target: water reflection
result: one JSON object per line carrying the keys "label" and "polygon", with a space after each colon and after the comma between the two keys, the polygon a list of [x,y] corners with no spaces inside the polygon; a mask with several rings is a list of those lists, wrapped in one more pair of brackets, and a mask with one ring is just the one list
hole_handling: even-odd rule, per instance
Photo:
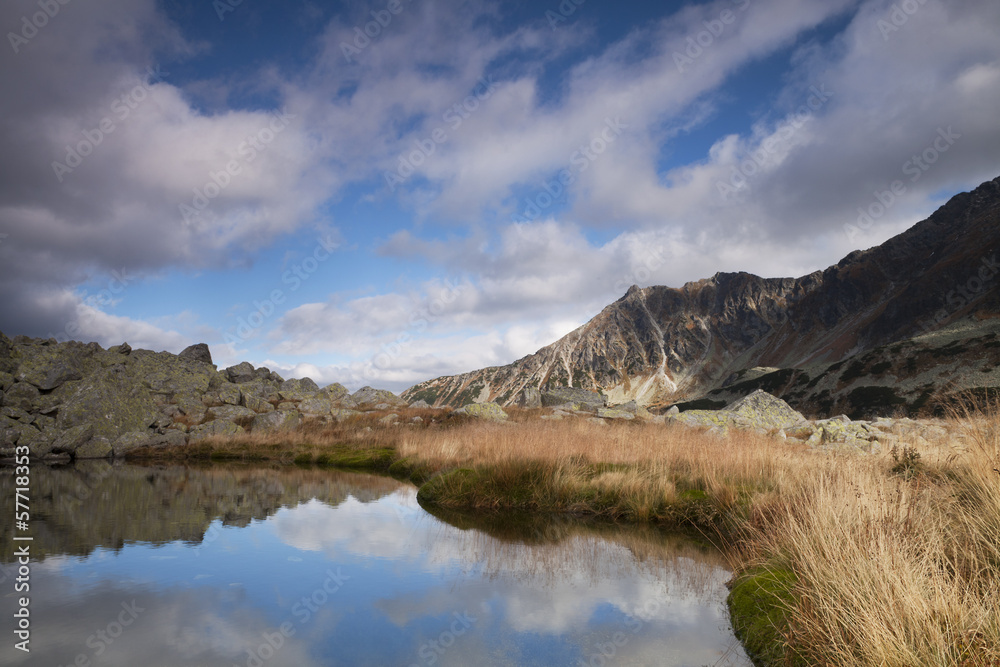
{"label": "water reflection", "polygon": [[[0,664],[69,665],[82,656],[94,665],[290,665],[738,665],[749,664],[729,631],[723,601],[728,573],[720,556],[706,547],[648,529],[629,529],[557,518],[433,516],[418,507],[414,488],[385,478],[332,471],[259,468],[152,468],[116,467],[95,481],[94,470],[35,471],[39,486],[49,490],[35,508],[36,540],[47,556],[32,567],[32,653],[26,656],[7,643],[0,647]],[[76,506],[59,496],[83,483],[93,489],[90,500]],[[0,611],[7,619],[15,607],[12,593],[0,598]]]}

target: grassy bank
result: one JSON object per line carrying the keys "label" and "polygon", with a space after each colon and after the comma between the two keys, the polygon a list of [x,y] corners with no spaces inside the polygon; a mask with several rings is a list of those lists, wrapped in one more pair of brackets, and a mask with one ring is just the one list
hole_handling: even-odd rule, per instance
{"label": "grassy bank", "polygon": [[796,443],[740,431],[721,439],[681,427],[628,422],[605,427],[581,420],[541,421],[519,412],[513,423],[499,424],[426,416],[414,426],[386,426],[374,415],[336,426],[260,438],[251,435],[150,454],[168,458],[269,460],[316,463],[385,471],[417,482],[421,501],[442,511],[465,509],[572,513],[696,528],[726,548],[737,572],[729,601],[735,631],[762,664],[1000,666],[1000,430],[1000,417],[956,416],[948,422],[949,437],[929,442],[917,437],[876,455],[816,452]]}

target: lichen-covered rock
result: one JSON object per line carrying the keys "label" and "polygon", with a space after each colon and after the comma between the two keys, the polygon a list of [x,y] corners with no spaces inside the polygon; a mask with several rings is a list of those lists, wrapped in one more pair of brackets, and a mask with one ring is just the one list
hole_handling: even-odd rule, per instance
{"label": "lichen-covered rock", "polygon": [[267,401],[273,401],[280,398],[278,389],[275,384],[261,380],[255,380],[240,384],[241,393],[245,397],[249,395]]}
{"label": "lichen-covered rock", "polygon": [[528,387],[523,389],[519,397],[518,404],[520,407],[528,409],[534,409],[542,407],[542,399],[540,390],[535,387]]}
{"label": "lichen-covered rock", "polygon": [[423,400],[417,400],[409,405],[410,408],[417,409],[428,409],[432,406]]}
{"label": "lichen-covered rock", "polygon": [[285,380],[277,389],[281,398],[289,401],[302,400],[310,398],[320,390],[317,384],[311,379],[307,377],[306,378]]}
{"label": "lichen-covered rock", "polygon": [[266,367],[262,367],[255,370],[253,374],[254,375],[254,379],[269,382],[276,385],[282,384],[285,380],[282,376],[271,370]]}
{"label": "lichen-covered rock", "polygon": [[106,437],[97,436],[77,448],[74,454],[74,459],[100,459],[110,457],[113,453],[113,448],[111,442]]}
{"label": "lichen-covered rock", "polygon": [[122,366],[114,366],[99,371],[74,384],[76,390],[64,397],[64,402],[58,413],[57,426],[62,430],[85,424],[93,424],[95,437],[104,437],[111,443],[123,433],[145,429],[158,420],[161,414],[148,391],[137,378]]}
{"label": "lichen-covered rock", "polygon": [[242,396],[242,402],[243,406],[252,410],[257,413],[265,413],[274,411],[275,409],[274,405],[270,402],[264,399],[254,395],[244,393]]}
{"label": "lichen-covered rock", "polygon": [[11,374],[17,369],[17,364],[12,357],[13,347],[12,341],[4,334],[0,331],[0,373]]}
{"label": "lichen-covered rock", "polygon": [[192,443],[200,441],[210,437],[219,436],[233,436],[244,432],[243,428],[228,420],[217,419],[200,425],[189,428],[188,442]]}
{"label": "lichen-covered rock", "polygon": [[236,422],[245,419],[249,421],[256,417],[257,413],[253,410],[247,407],[231,405],[225,405],[211,408],[210,412],[214,419],[219,419]]}
{"label": "lichen-covered rock", "polygon": [[186,436],[180,431],[172,429],[161,434],[150,431],[140,431],[127,433],[119,437],[112,445],[112,450],[115,457],[119,457],[141,447],[154,447],[152,448],[184,445],[187,441]]}
{"label": "lichen-covered rock", "polygon": [[877,439],[862,423],[847,421],[833,418],[815,421],[816,432],[810,439],[809,444],[816,446],[844,445],[858,449],[867,450],[871,448],[873,441]]}
{"label": "lichen-covered rock", "polygon": [[290,430],[295,428],[301,423],[301,415],[296,411],[276,411],[268,413],[259,414],[254,418],[251,427],[251,432],[272,432],[282,430]]}
{"label": "lichen-covered rock", "polygon": [[375,405],[381,403],[386,403],[392,406],[397,406],[402,407],[407,405],[405,400],[386,390],[378,390],[367,386],[360,389],[351,396],[354,401],[356,406],[369,405]]}
{"label": "lichen-covered rock", "polygon": [[151,445],[159,434],[148,430],[133,431],[120,435],[112,444],[113,452],[115,456],[120,456],[135,449]]}
{"label": "lichen-covered rock", "polygon": [[738,421],[742,421],[751,428],[770,429],[785,429],[805,421],[804,416],[793,409],[784,401],[761,390],[757,390],[747,396],[732,403],[725,408],[725,412],[733,414]]}
{"label": "lichen-covered rock", "polygon": [[27,382],[21,381],[11,386],[5,393],[4,398],[4,406],[17,408],[26,411],[31,411],[41,394],[36,386]]}
{"label": "lichen-covered rock", "polygon": [[399,421],[399,414],[391,413],[380,418],[379,421],[382,425],[386,425],[386,426],[394,424]]}
{"label": "lichen-covered rock", "polygon": [[673,421],[693,427],[704,427],[708,428],[721,427],[728,427],[734,422],[733,415],[723,410],[688,410],[678,414],[673,417]]}
{"label": "lichen-covered rock", "polygon": [[612,408],[599,408],[596,413],[598,418],[607,419],[618,419],[631,420],[635,419],[635,415],[630,411]]}
{"label": "lichen-covered rock", "polygon": [[13,375],[9,373],[5,372],[0,372],[0,391],[5,391],[11,387],[16,381]]}
{"label": "lichen-covered rock", "polygon": [[199,400],[209,389],[216,372],[213,366],[190,359],[184,359],[165,352],[156,353],[145,350],[135,350],[129,355],[125,366],[132,375],[137,378],[153,393],[164,394],[176,398],[180,396],[191,397]]}
{"label": "lichen-covered rock", "polygon": [[29,447],[30,455],[40,458],[49,454],[52,450],[53,434],[44,432],[30,424],[18,421],[8,421],[4,430],[10,442],[5,444]]}
{"label": "lichen-covered rock", "polygon": [[474,403],[466,405],[454,412],[457,414],[464,414],[474,418],[492,421],[504,421],[508,419],[508,415],[499,405],[494,402],[487,402],[485,403]]}
{"label": "lichen-covered rock", "polygon": [[92,424],[81,424],[81,425],[70,428],[62,432],[53,443],[52,452],[61,453],[75,454],[78,448],[90,441],[93,438],[94,432]]}
{"label": "lichen-covered rock", "polygon": [[237,406],[241,404],[242,392],[239,385],[229,382],[225,382],[214,388],[210,394],[220,402],[225,404]]}
{"label": "lichen-covered rock", "polygon": [[334,383],[322,388],[322,392],[326,395],[324,397],[332,403],[337,403],[347,396],[349,392],[346,387],[338,383]]}
{"label": "lichen-covered rock", "polygon": [[590,412],[595,412],[599,409],[606,407],[606,397],[598,393],[578,388],[566,387],[558,387],[541,392],[541,401],[543,406],[547,407],[565,405],[572,406],[572,409]]}
{"label": "lichen-covered rock", "polygon": [[19,364],[15,376],[17,380],[30,383],[43,391],[51,391],[65,382],[81,379],[89,367],[96,368],[97,364],[92,358],[96,348],[77,342],[58,344],[52,344],[48,341],[29,340],[23,344],[17,346],[13,354]]}
{"label": "lichen-covered rock", "polygon": [[343,408],[333,408],[331,411],[331,415],[334,420],[338,422],[342,422],[351,417],[359,415],[364,413],[359,411]]}
{"label": "lichen-covered rock", "polygon": [[332,406],[330,401],[325,398],[309,398],[301,401],[298,405],[298,410],[306,416],[326,416],[330,414]]}
{"label": "lichen-covered rock", "polygon": [[6,417],[12,420],[21,421],[27,423],[31,423],[31,415],[26,411],[13,406],[5,406],[0,409],[0,416]]}
{"label": "lichen-covered rock", "polygon": [[816,431],[816,427],[811,422],[803,422],[803,423],[784,428],[783,431],[787,437],[799,439],[803,440],[807,440],[813,436]]}
{"label": "lichen-covered rock", "polygon": [[236,365],[229,367],[224,370],[230,382],[240,384],[250,382],[257,379],[254,373],[254,368],[252,364],[244,361]]}
{"label": "lichen-covered rock", "polygon": [[189,359],[208,364],[213,364],[211,354],[208,345],[204,343],[199,343],[186,348],[177,356],[180,358]]}
{"label": "lichen-covered rock", "polygon": [[183,396],[176,399],[175,407],[178,412],[188,423],[195,424],[202,422],[206,418],[207,412],[207,408],[201,400],[197,400],[192,397]]}

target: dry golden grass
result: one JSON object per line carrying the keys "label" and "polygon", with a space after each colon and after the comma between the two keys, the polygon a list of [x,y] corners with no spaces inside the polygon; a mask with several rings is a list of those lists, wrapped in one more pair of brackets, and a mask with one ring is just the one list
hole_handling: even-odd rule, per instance
{"label": "dry golden grass", "polygon": [[[426,459],[439,468],[464,467],[488,472],[465,485],[446,487],[440,497],[479,507],[548,505],[550,509],[575,509],[573,499],[584,498],[588,510],[603,512],[602,498],[614,498],[611,514],[636,519],[663,519],[684,500],[706,498],[708,515],[683,513],[681,519],[721,529],[738,570],[758,565],[791,573],[793,582],[782,639],[787,646],[783,659],[791,664],[917,666],[933,665],[1000,666],[1000,418],[995,411],[987,418],[978,413],[956,413],[947,423],[948,436],[931,441],[905,436],[897,449],[874,454],[817,452],[800,445],[742,431],[723,439],[692,430],[643,424],[617,424],[609,428],[579,421],[502,424],[474,423],[445,432],[421,431],[403,433],[398,446],[401,455]],[[548,490],[523,498],[510,490],[528,479]]]}

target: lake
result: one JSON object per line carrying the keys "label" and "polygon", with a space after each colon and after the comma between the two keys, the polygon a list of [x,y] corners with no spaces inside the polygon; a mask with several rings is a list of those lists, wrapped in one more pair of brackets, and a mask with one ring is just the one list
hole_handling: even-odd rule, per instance
{"label": "lake", "polygon": [[[51,469],[36,463],[31,469],[30,592],[15,593],[17,570],[13,522],[5,520],[0,548],[0,612],[5,620],[0,665],[45,665],[304,667],[339,665],[461,666],[486,665],[750,665],[729,624],[724,602],[729,571],[722,556],[706,544],[646,527],[619,526],[563,517],[507,517],[428,512],[417,504],[415,487],[390,478],[332,470],[266,466],[142,467],[83,461],[76,466]],[[12,619],[24,594],[30,596],[30,654],[16,649]],[[4,516],[13,517],[14,482],[8,468],[0,481]]]}

